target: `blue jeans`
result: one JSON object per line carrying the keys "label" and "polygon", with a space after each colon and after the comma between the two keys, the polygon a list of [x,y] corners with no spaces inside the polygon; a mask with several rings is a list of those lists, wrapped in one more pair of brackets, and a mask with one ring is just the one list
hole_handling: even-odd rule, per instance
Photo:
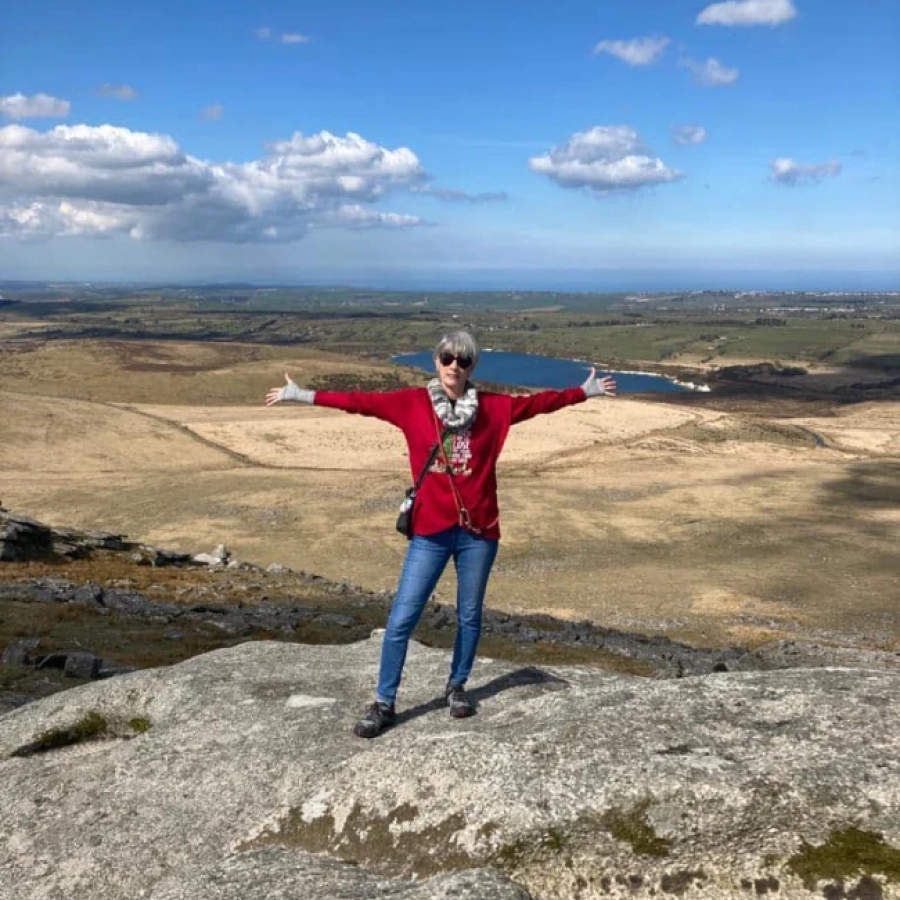
{"label": "blue jeans", "polygon": [[457,575],[457,629],[449,683],[463,686],[471,673],[481,632],[483,603],[489,575],[498,550],[498,540],[480,538],[458,525],[436,534],[427,536],[415,536],[411,539],[387,624],[382,649],[377,695],[378,701],[394,704],[400,683],[410,638],[449,560],[453,559]]}

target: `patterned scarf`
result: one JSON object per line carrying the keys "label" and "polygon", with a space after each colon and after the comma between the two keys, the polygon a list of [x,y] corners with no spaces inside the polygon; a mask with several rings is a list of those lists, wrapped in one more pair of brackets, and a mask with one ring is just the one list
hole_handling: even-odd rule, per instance
{"label": "patterned scarf", "polygon": [[477,413],[478,405],[477,389],[472,383],[468,381],[464,394],[456,401],[451,400],[443,388],[438,378],[433,378],[427,386],[435,412],[446,430],[456,433],[466,430],[473,424]]}

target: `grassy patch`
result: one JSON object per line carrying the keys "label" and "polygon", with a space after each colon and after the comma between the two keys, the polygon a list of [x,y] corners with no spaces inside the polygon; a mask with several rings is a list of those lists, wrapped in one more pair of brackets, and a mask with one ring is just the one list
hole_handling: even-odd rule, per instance
{"label": "grassy patch", "polygon": [[126,723],[130,733],[125,732],[121,725],[117,730],[103,714],[91,710],[71,726],[66,728],[52,728],[40,733],[34,740],[21,746],[12,752],[11,756],[24,758],[83,743],[113,737],[130,737],[149,732],[152,723],[147,716],[135,716]]}
{"label": "grassy patch", "polygon": [[109,724],[106,718],[99,713],[93,711],[88,713],[69,728],[53,728],[39,734],[35,740],[16,749],[11,755],[15,757],[29,757],[35,755],[101,738],[108,734]]}
{"label": "grassy patch", "polygon": [[867,831],[851,826],[842,830],[833,831],[825,842],[818,846],[812,846],[804,841],[799,851],[787,861],[786,868],[801,878],[808,890],[814,890],[818,881],[830,881],[841,882],[850,877],[858,875],[883,875],[888,882],[900,882],[900,850],[887,843],[881,834]]}
{"label": "grassy patch", "polygon": [[686,439],[699,444],[720,444],[728,442],[740,442],[769,443],[789,447],[806,446],[811,447],[815,446],[815,440],[808,431],[795,426],[764,421],[730,420],[723,423],[689,423],[672,429],[668,432],[671,436]]}
{"label": "grassy patch", "polygon": [[385,391],[401,389],[409,386],[407,381],[399,371],[395,373],[378,373],[367,376],[358,374],[338,373],[319,376],[311,382],[310,387],[316,390],[337,391],[350,391],[354,390],[373,391]]}
{"label": "grassy patch", "polygon": [[[516,869],[531,859],[537,854],[542,856],[547,854],[555,856],[563,852],[566,847],[566,838],[557,828],[549,827],[547,829],[517,840],[500,848],[493,859],[493,863],[502,869],[511,870]],[[483,828],[484,834],[489,833]]]}
{"label": "grassy patch", "polygon": [[673,842],[657,835],[652,825],[648,820],[646,814],[649,807],[649,800],[645,800],[630,809],[613,808],[604,813],[600,820],[616,840],[630,845],[636,854],[645,856],[660,857],[668,856]]}
{"label": "grassy patch", "polygon": [[[43,604],[31,602],[0,601],[0,647],[21,637],[36,637],[41,642],[33,655],[88,648],[97,656],[121,664],[144,668],[171,664],[204,652],[237,643],[248,638],[227,635],[211,624],[200,622],[184,622],[169,626],[115,612],[107,614],[71,604]],[[8,666],[3,674],[2,682],[17,686],[27,679],[30,668]],[[50,676],[47,669],[33,671],[33,677],[46,678]],[[82,682],[67,676],[65,686],[73,686]]]}
{"label": "grassy patch", "polygon": [[[532,644],[521,643],[485,634],[479,643],[480,653],[486,656],[524,664],[561,665],[585,665],[616,673],[640,676],[651,676],[655,670],[651,664],[597,647],[567,645],[548,641],[539,641]],[[454,633],[443,633],[440,642],[432,642],[433,646],[453,647]],[[423,643],[427,643],[422,637],[417,637]]]}
{"label": "grassy patch", "polygon": [[380,817],[363,809],[359,803],[355,803],[339,830],[331,812],[310,821],[306,820],[299,809],[291,810],[276,833],[268,832],[242,846],[242,850],[263,846],[278,845],[296,848],[313,853],[327,853],[347,863],[366,866],[375,872],[426,877],[453,870],[471,868],[475,861],[454,839],[467,823],[462,813],[454,813],[441,822],[415,830],[398,830],[396,825],[414,823],[419,814],[418,807],[408,803],[401,804]]}

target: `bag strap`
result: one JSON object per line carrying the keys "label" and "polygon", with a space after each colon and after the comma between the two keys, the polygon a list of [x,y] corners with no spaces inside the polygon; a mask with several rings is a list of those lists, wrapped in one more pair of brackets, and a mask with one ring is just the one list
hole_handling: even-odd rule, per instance
{"label": "bag strap", "polygon": [[447,432],[441,434],[439,439],[432,448],[428,458],[414,484],[412,490],[413,495],[417,493],[428,471],[434,462],[440,450],[443,439]]}
{"label": "bag strap", "polygon": [[[443,447],[444,439],[450,430],[446,429],[441,435],[438,447],[442,452],[445,469],[445,473],[448,477],[454,499],[458,512],[460,526],[476,535],[482,535],[485,529],[476,527],[472,521],[468,510],[464,503],[455,479],[449,459]],[[499,520],[498,516],[487,528],[494,527]],[[437,415],[435,417],[437,426]]]}
{"label": "bag strap", "polygon": [[445,472],[448,478],[451,489],[458,512],[459,520],[459,525],[474,534],[479,536],[484,530],[477,527],[472,523],[468,510],[465,505],[458,489],[449,459],[443,445],[443,439],[449,431],[448,428],[441,436],[439,447],[442,452]]}

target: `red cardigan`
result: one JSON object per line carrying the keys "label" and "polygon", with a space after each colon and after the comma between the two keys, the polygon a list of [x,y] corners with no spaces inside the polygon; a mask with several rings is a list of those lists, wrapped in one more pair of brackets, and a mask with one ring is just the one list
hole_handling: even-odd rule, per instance
{"label": "red cardigan", "polygon": [[[424,479],[415,504],[413,530],[416,535],[431,535],[461,524],[460,502],[467,511],[473,530],[492,540],[500,538],[496,465],[510,427],[514,424],[585,401],[586,393],[580,387],[515,396],[478,391],[478,412],[472,429],[446,437],[444,448]],[[401,429],[407,441],[412,478],[418,476],[440,434],[439,424],[427,388],[410,388],[389,392],[347,392],[315,391],[315,405],[378,418]],[[446,473],[448,465],[453,474]]]}

